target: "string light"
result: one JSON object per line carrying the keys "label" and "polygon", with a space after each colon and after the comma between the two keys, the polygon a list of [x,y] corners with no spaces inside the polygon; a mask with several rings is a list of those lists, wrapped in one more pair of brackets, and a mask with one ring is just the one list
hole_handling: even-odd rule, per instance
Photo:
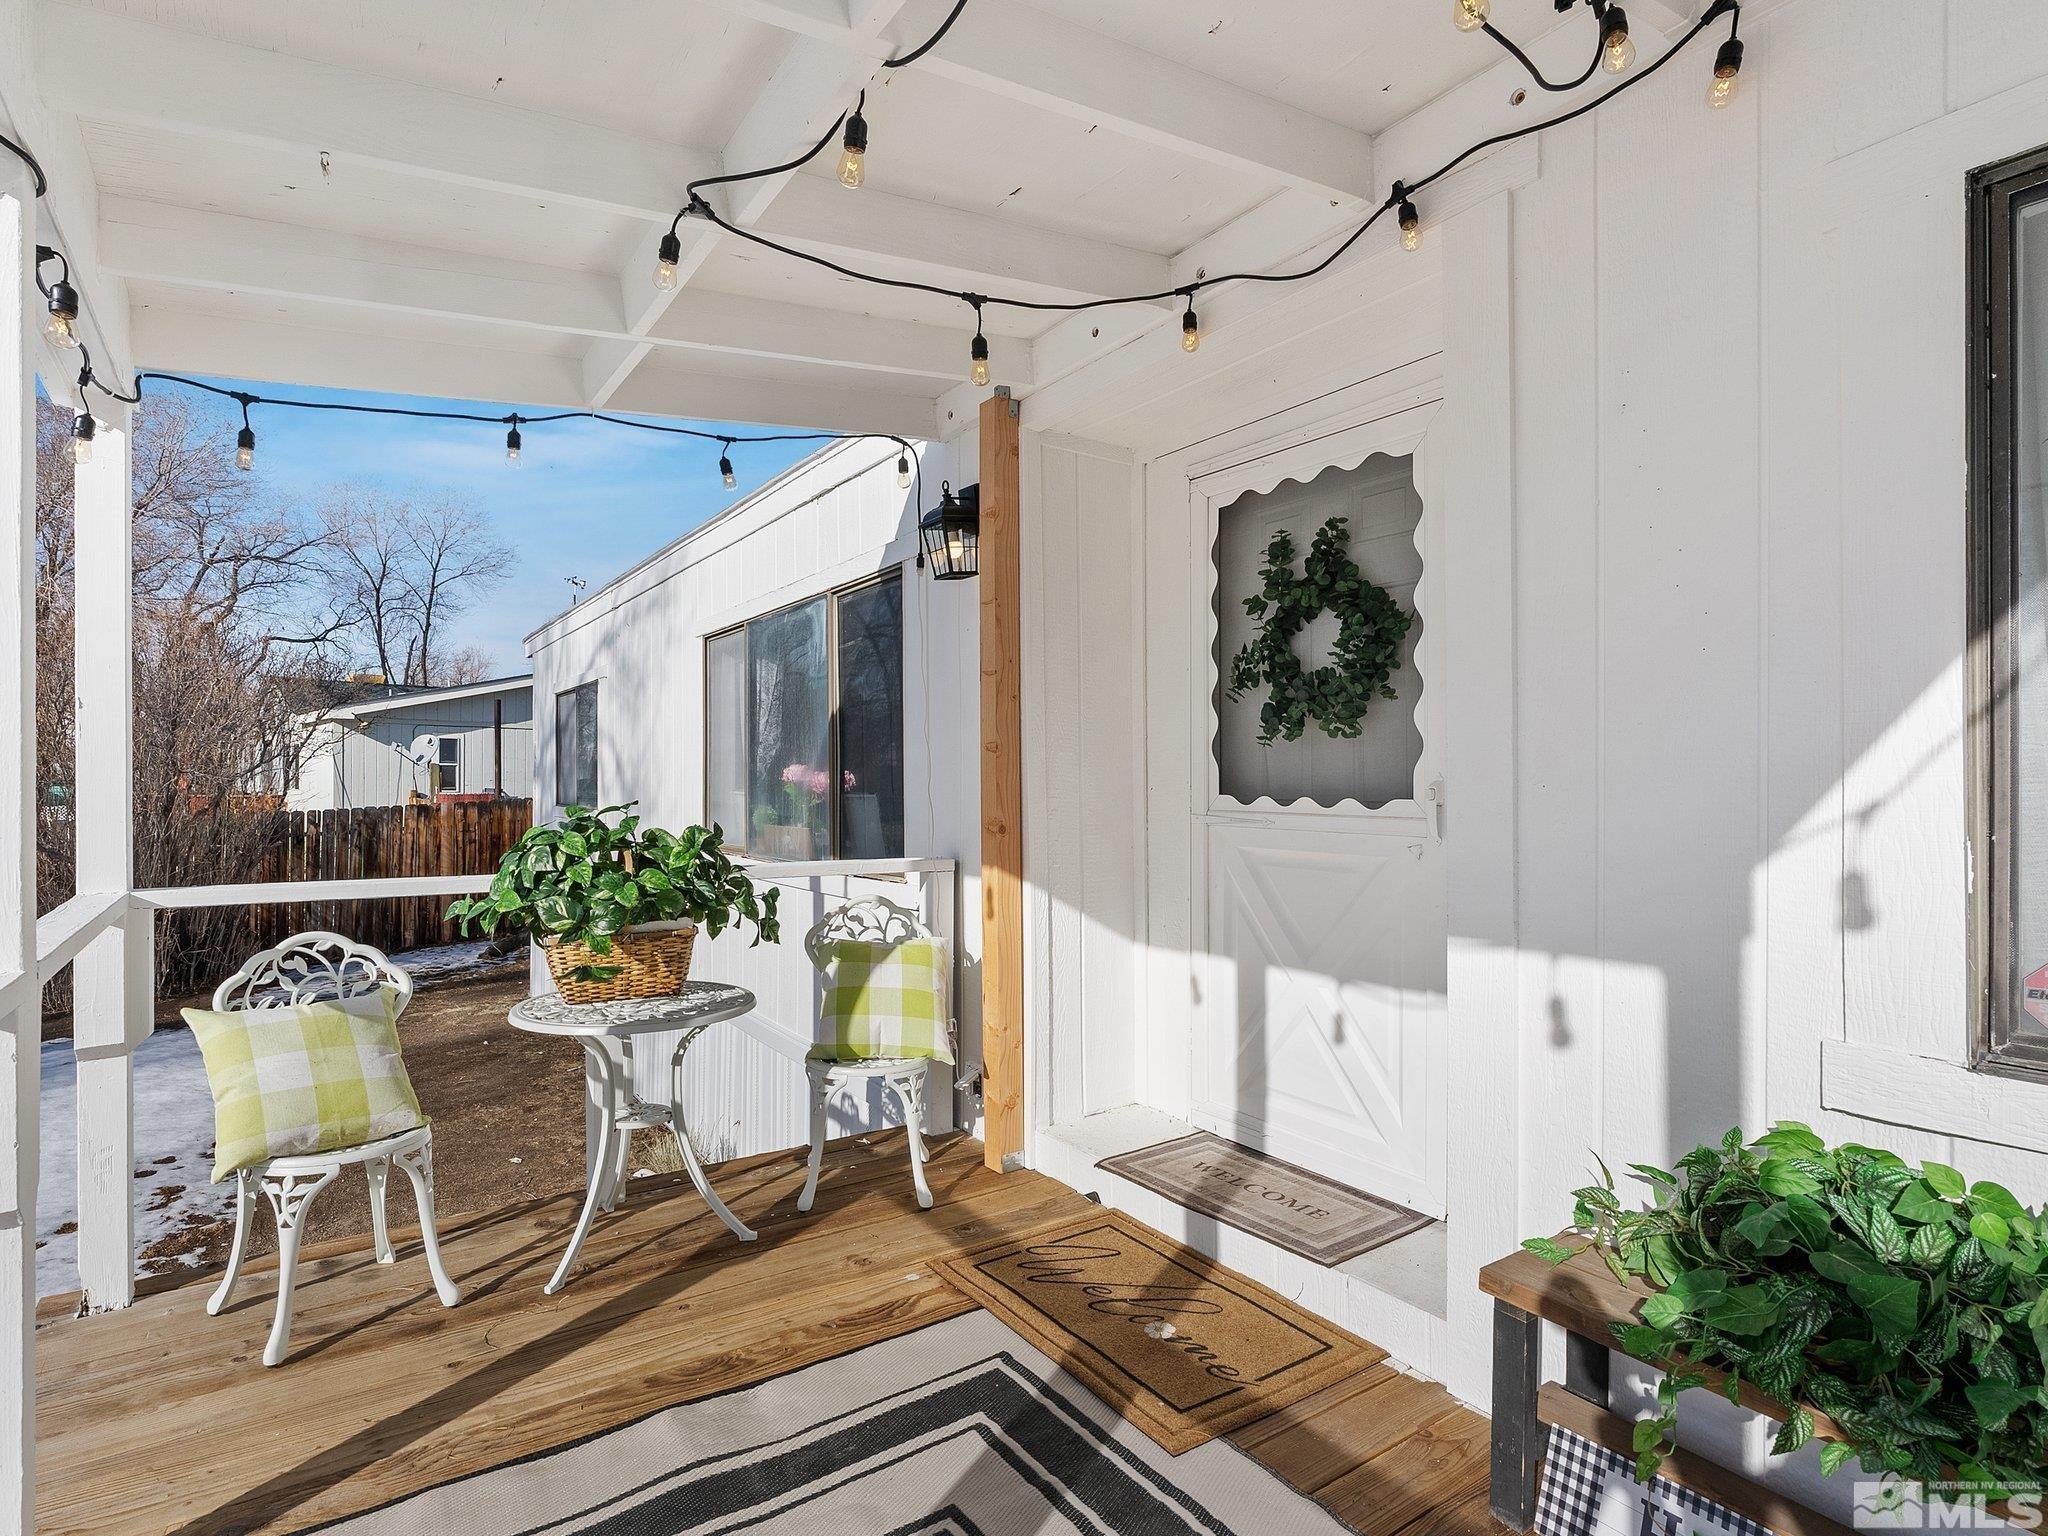
{"label": "string light", "polygon": [[730,460],[729,455],[722,453],[718,465],[723,487],[728,490],[736,489],[737,479],[735,470]]}
{"label": "string light", "polygon": [[860,189],[864,180],[864,158],[868,145],[868,127],[859,105],[846,116],[842,152],[837,171],[839,182],[849,189]]}
{"label": "string light", "polygon": [[656,289],[662,291],[672,291],[677,288],[679,279],[678,266],[681,255],[680,239],[673,228],[659,242],[653,282]]}
{"label": "string light", "polygon": [[511,419],[511,425],[506,436],[506,457],[508,462],[517,462],[521,456],[522,440],[518,425],[519,418],[515,415]]}
{"label": "string light", "polygon": [[1192,292],[1187,297],[1187,303],[1181,322],[1183,351],[1190,353],[1197,351],[1200,345],[1200,335],[1198,318],[1194,307]]}
{"label": "string light", "polygon": [[1393,195],[1397,202],[1397,221],[1400,234],[1400,242],[1404,250],[1412,252],[1418,250],[1421,244],[1421,231],[1418,211],[1408,196],[1405,188],[1396,182]]}
{"label": "string light", "polygon": [[1620,6],[1608,7],[1602,19],[1600,31],[1602,66],[1609,74],[1622,74],[1633,64],[1637,56],[1636,48],[1629,35],[1626,13]]}
{"label": "string light", "polygon": [[912,477],[911,466],[907,455],[899,455],[896,467],[898,488],[908,490],[912,483]]}
{"label": "string light", "polygon": [[72,426],[71,453],[75,464],[84,465],[90,461],[96,428],[96,422],[89,412],[82,410],[75,414]]}
{"label": "string light", "polygon": [[244,426],[237,434],[235,461],[237,470],[246,471],[253,469],[256,440],[252,427]]}
{"label": "string light", "polygon": [[[73,351],[81,345],[76,326],[80,304],[78,292],[71,283],[68,259],[60,251],[44,246],[37,246],[35,254],[37,271],[36,281],[47,302],[48,318],[43,331],[45,339],[59,348]],[[48,286],[41,283],[40,266],[52,260],[62,263],[62,274]]]}
{"label": "string light", "polygon": [[976,314],[976,331],[970,346],[970,380],[977,386],[986,386],[990,383],[989,345],[982,331],[980,303],[977,299],[974,303]]}
{"label": "string light", "polygon": [[1489,0],[1454,0],[1453,20],[1458,30],[1468,32],[1478,30],[1487,24],[1490,14]]}
{"label": "string light", "polygon": [[1723,110],[1735,99],[1739,89],[1739,76],[1743,58],[1744,45],[1738,38],[1731,36],[1720,47],[1716,55],[1715,64],[1706,99],[1708,107]]}

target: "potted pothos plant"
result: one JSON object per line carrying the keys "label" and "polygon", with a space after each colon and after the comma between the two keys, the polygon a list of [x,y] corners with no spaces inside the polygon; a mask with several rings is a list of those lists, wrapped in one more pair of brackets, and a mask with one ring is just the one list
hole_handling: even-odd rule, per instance
{"label": "potted pothos plant", "polygon": [[761,891],[725,851],[720,827],[690,826],[679,832],[645,826],[631,803],[600,808],[567,807],[554,824],[531,828],[503,857],[487,892],[454,901],[446,915],[465,933],[526,932],[542,947],[560,994],[571,1003],[666,995],[680,990],[688,972],[692,944],[699,928],[713,936],[744,922],[752,924],[756,943],[780,941],[776,890]]}

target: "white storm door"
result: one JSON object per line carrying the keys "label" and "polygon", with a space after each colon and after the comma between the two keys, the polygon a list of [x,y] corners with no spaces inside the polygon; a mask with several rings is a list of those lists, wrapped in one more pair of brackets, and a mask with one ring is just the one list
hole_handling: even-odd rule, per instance
{"label": "white storm door", "polygon": [[[1207,782],[1206,806],[1196,817],[1199,1026],[1192,1117],[1198,1126],[1434,1217],[1444,1215],[1448,1137],[1446,1019],[1447,930],[1437,741],[1443,682],[1429,569],[1438,540],[1428,509],[1427,406],[1270,456],[1195,484],[1209,534],[1197,578],[1199,607],[1212,615],[1210,663],[1196,682],[1197,783]],[[1261,742],[1257,691],[1233,699],[1223,685],[1233,653],[1255,633],[1241,600],[1261,588],[1270,540],[1285,531],[1300,558],[1330,517],[1344,517],[1347,551],[1365,575],[1414,616],[1389,700],[1374,700],[1357,738],[1330,739],[1312,725],[1298,741]],[[1325,662],[1337,620],[1325,613],[1295,642],[1305,666]]]}

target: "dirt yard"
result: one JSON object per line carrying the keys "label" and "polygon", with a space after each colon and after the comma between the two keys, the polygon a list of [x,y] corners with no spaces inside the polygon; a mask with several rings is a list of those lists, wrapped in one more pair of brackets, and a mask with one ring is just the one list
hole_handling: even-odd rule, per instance
{"label": "dirt yard", "polygon": [[[584,1179],[583,1053],[574,1042],[527,1035],[508,1026],[507,1011],[527,990],[522,976],[441,985],[418,993],[400,1023],[406,1064],[422,1107],[433,1122],[437,1213],[443,1218],[583,1187]],[[142,1251],[142,1271],[148,1275],[186,1265],[214,1267],[224,1264],[232,1233],[232,1220],[196,1220]],[[320,1193],[307,1230],[310,1240],[369,1234],[368,1188],[360,1172],[351,1168]],[[394,1173],[388,1211],[394,1227],[412,1226],[416,1220],[410,1184]],[[252,1235],[252,1254],[274,1249],[274,1228],[267,1211],[259,1208]],[[657,1151],[644,1139],[635,1149],[638,1166],[670,1167],[649,1160]]]}

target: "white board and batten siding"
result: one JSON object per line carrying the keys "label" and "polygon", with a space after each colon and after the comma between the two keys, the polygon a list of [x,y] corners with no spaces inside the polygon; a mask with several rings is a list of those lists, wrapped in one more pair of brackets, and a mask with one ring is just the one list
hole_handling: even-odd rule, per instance
{"label": "white board and batten siding", "polygon": [[[1206,664],[1187,574],[1200,538],[1188,491],[1196,468],[1341,435],[1416,404],[1440,404],[1442,609],[1449,953],[1448,1257],[1440,1315],[1398,1314],[1374,1335],[1475,1402],[1486,1394],[1488,1309],[1473,1287],[1477,1266],[1563,1221],[1597,1151],[1613,1166],[1674,1159],[1697,1141],[1785,1116],[2005,1183],[2031,1203],[2048,1198],[2047,1088],[1970,1073],[1965,757],[1965,178],[1970,169],[2048,143],[2048,12],[2030,0],[1799,0],[1746,16],[1743,94],[1723,113],[1704,108],[1705,62],[1677,64],[1596,114],[1481,160],[1431,190],[1420,253],[1368,240],[1310,294],[1249,295],[1243,323],[1207,303],[1201,353],[1133,346],[1026,399],[1027,524],[1043,528],[1025,628],[1043,729],[1028,807],[1051,948],[1090,955],[1090,969],[1051,976],[1035,1012],[1053,1087],[1038,1134],[1128,1102],[1184,1119],[1191,1111],[1203,941],[1196,930],[1189,666]],[[1503,111],[1505,75],[1391,128],[1379,144],[1389,176],[1441,159]],[[1263,1278],[1341,1312],[1338,1282],[1191,1222],[1187,1232]],[[1073,635],[1083,582],[1118,584],[1136,618]],[[1068,720],[1101,681],[1136,705],[1107,740]],[[1720,1425],[1692,1416],[1721,1455],[1760,1461],[1756,1432]],[[1105,843],[1067,835],[1081,806],[1135,828]],[[1137,997],[1132,1014],[1091,1003]]]}
{"label": "white board and batten siding", "polygon": [[[702,1152],[720,1158],[797,1146],[809,1138],[803,1055],[814,1039],[817,982],[802,949],[803,934],[832,905],[867,894],[931,903],[954,934],[962,1062],[978,1060],[979,855],[978,614],[973,583],[936,584],[915,567],[917,496],[896,484],[896,445],[869,440],[834,443],[549,621],[527,639],[534,666],[536,816],[543,823],[555,812],[555,698],[590,681],[598,684],[598,797],[604,803],[634,801],[647,820],[676,828],[706,819],[706,639],[737,624],[891,569],[902,571],[906,858],[956,860],[959,875],[913,874],[907,880],[778,875],[771,861],[754,872],[780,889],[783,938],[778,946],[754,946],[732,933],[698,943],[691,974],[749,986],[761,1000],[759,1010],[733,1027],[715,1027],[691,1046],[684,1075],[685,1108]],[[833,1136],[899,1119],[878,1089],[863,1100],[834,1098]],[[972,482],[975,458],[934,445],[922,451],[926,500],[935,503],[941,478]],[[636,1061],[637,1092],[667,1097],[667,1037],[651,1037]],[[937,1123],[946,1124],[947,1105],[927,1103]],[[971,1125],[975,1101],[961,1099]]]}

